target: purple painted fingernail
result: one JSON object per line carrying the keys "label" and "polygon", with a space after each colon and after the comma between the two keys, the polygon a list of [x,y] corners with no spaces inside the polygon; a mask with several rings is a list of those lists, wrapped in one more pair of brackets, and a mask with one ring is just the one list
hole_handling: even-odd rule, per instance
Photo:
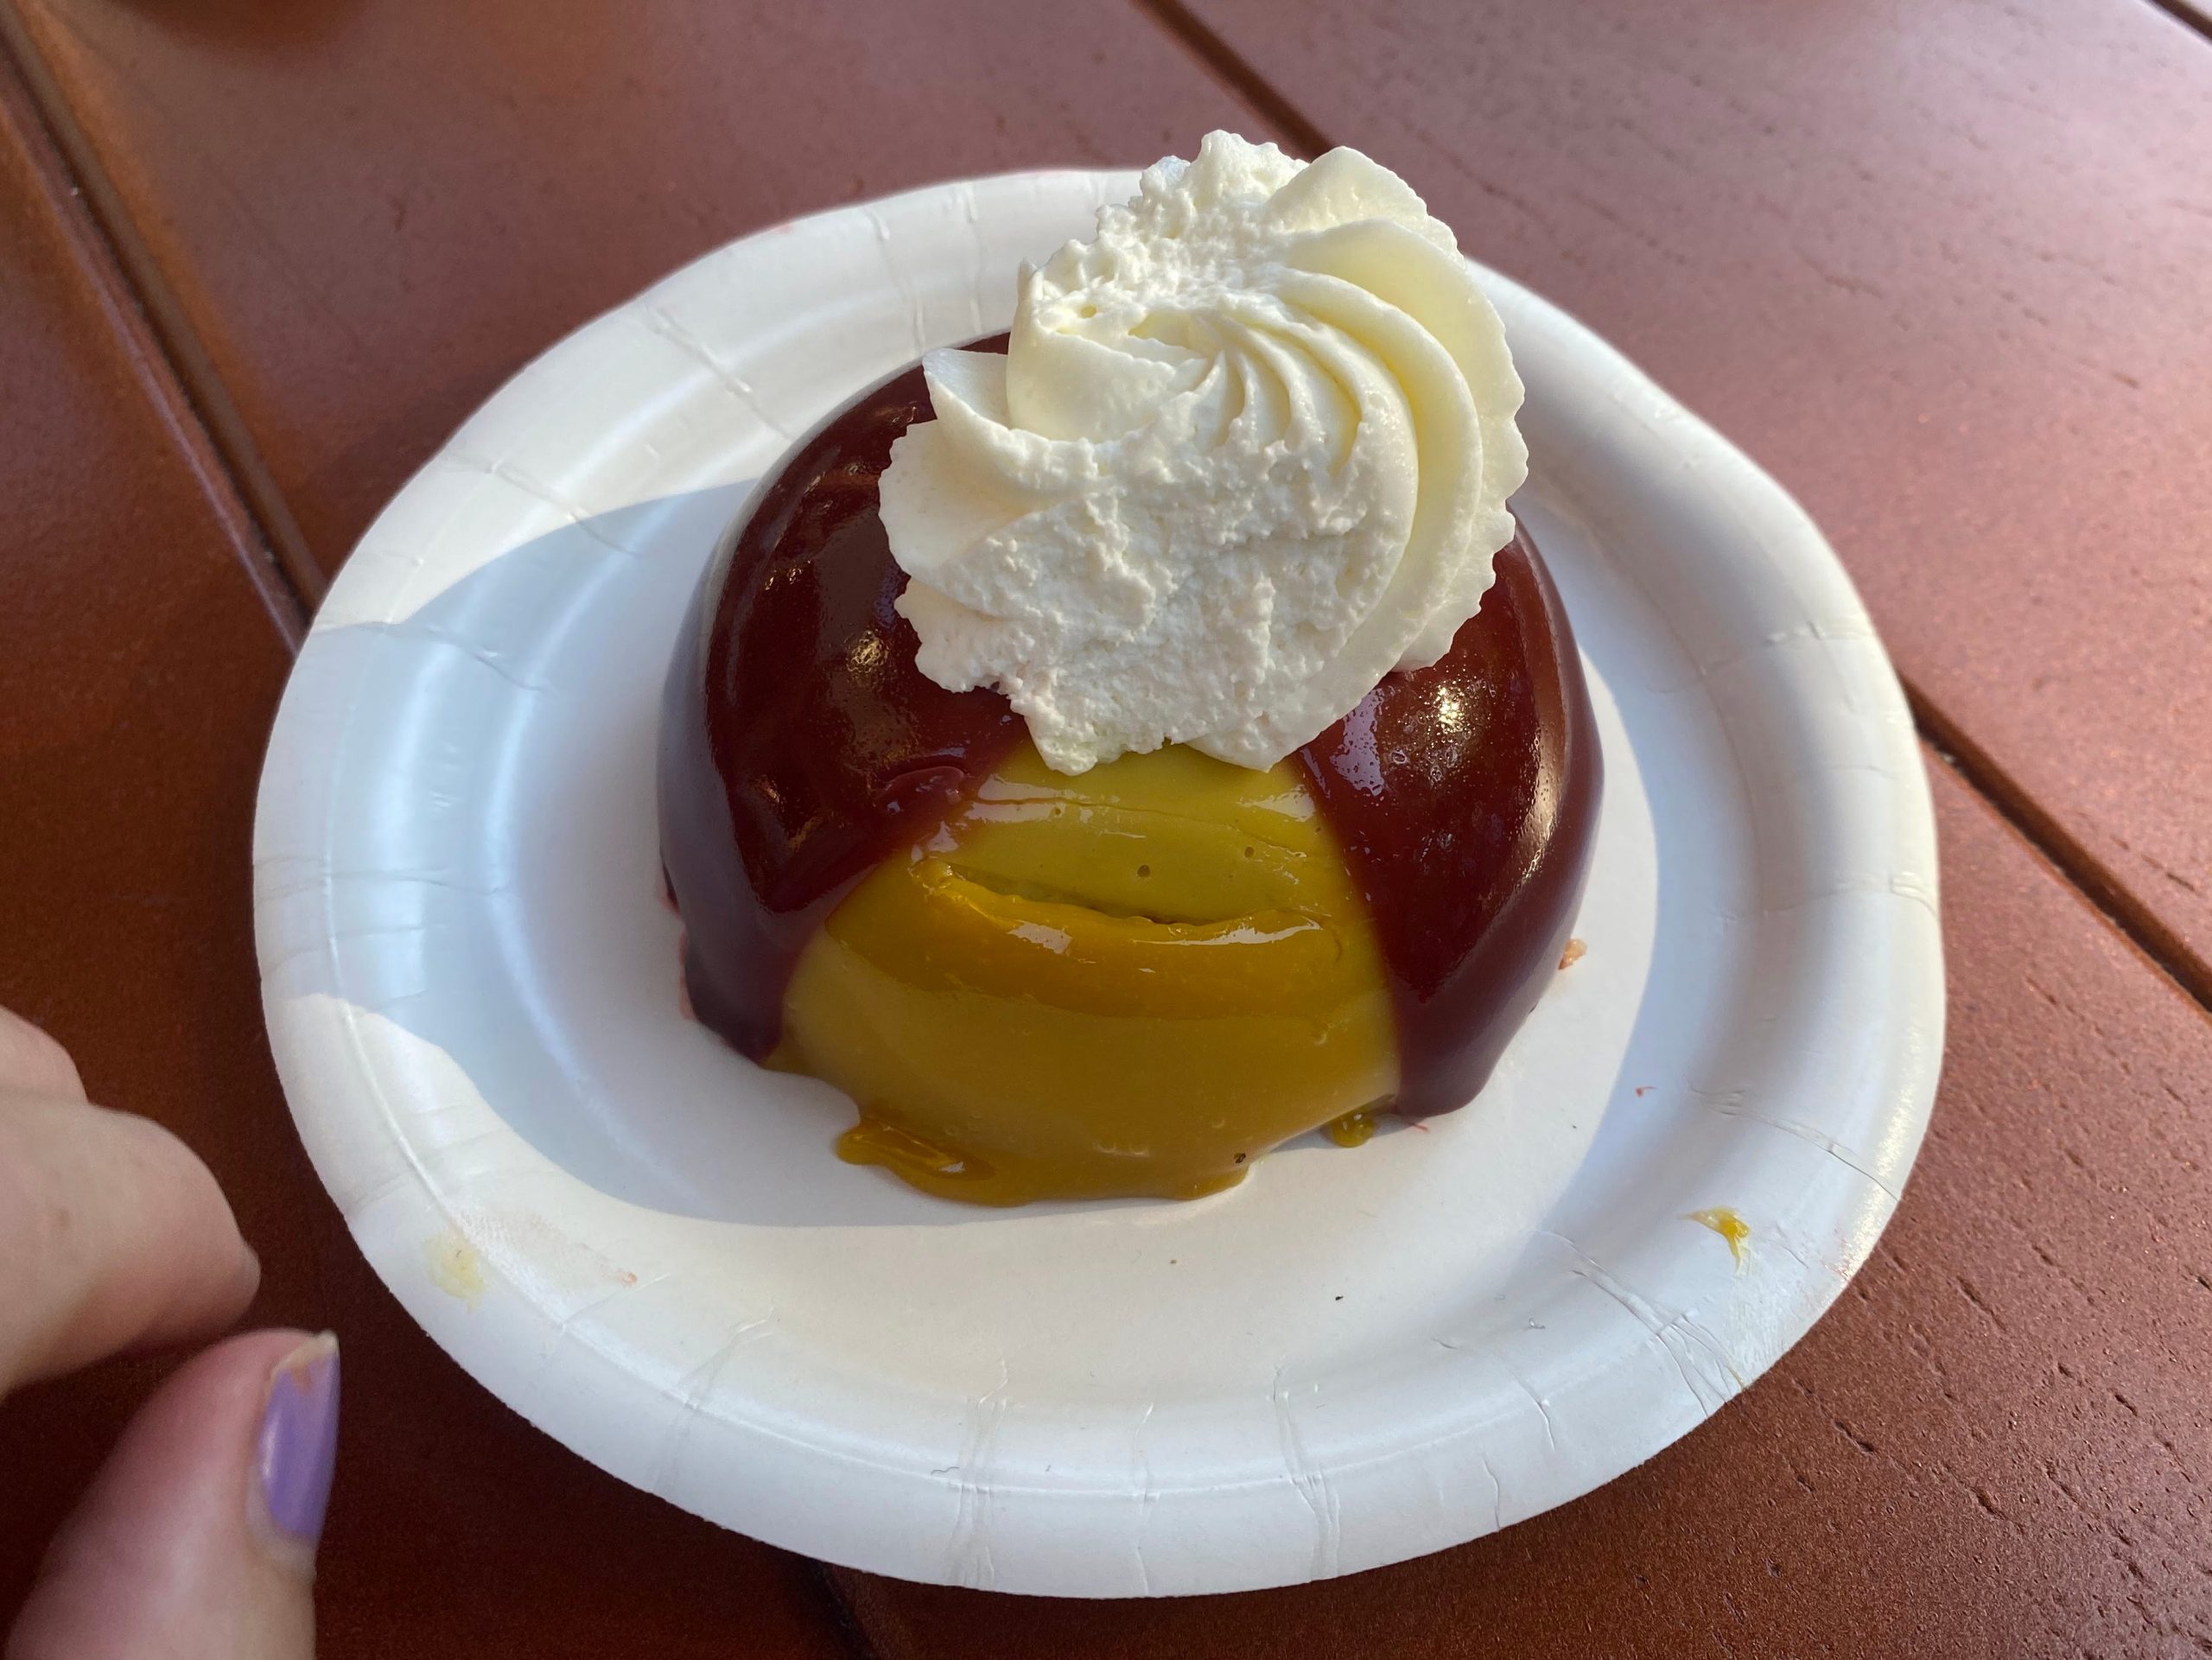
{"label": "purple painted fingernail", "polygon": [[339,1355],[336,1337],[327,1332],[295,1349],[272,1372],[257,1441],[256,1466],[257,1490],[267,1520],[277,1534],[312,1549],[321,1530],[334,1471],[340,1395]]}

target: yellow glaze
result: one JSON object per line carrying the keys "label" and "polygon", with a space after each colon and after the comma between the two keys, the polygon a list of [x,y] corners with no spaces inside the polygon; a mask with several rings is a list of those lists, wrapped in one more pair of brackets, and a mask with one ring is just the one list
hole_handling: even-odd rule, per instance
{"label": "yellow glaze", "polygon": [[1300,779],[1288,766],[1252,772],[1179,747],[1120,759],[1074,779],[1052,773],[1025,742],[957,817],[912,853],[886,862],[843,901],[799,960],[786,1002],[785,1040],[773,1064],[825,1078],[860,1103],[862,1121],[839,1144],[846,1159],[881,1165],[931,1193],[990,1204],[1110,1195],[1199,1197],[1239,1182],[1253,1160],[1287,1138],[1356,1113],[1395,1092],[1398,1065],[1381,960],[1361,901]]}
{"label": "yellow glaze", "polygon": [[1752,1232],[1749,1225],[1732,1208],[1713,1207],[1688,1213],[1687,1218],[1711,1230],[1726,1241],[1735,1262],[1740,1268],[1745,1259],[1745,1245]]}
{"label": "yellow glaze", "polygon": [[1340,1146],[1349,1148],[1363,1145],[1372,1137],[1375,1128],[1374,1112],[1366,1107],[1347,1113],[1326,1124],[1324,1128],[1330,1139]]}

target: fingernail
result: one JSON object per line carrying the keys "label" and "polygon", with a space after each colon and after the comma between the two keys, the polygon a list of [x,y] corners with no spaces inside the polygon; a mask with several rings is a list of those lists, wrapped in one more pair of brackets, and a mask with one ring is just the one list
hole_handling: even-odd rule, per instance
{"label": "fingernail", "polygon": [[340,1365],[337,1339],[327,1332],[295,1349],[272,1371],[257,1443],[256,1484],[262,1512],[276,1536],[312,1549],[321,1531],[334,1471],[340,1395]]}

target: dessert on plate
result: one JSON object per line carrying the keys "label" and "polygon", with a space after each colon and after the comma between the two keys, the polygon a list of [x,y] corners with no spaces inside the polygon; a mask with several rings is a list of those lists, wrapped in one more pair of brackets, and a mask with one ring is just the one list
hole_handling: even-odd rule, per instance
{"label": "dessert on plate", "polygon": [[1097,234],[1022,272],[1010,334],[938,353],[858,397],[795,447],[751,496],[706,571],[673,652],[663,712],[659,787],[664,866],[685,929],[684,982],[697,1017],[756,1062],[821,1077],[852,1097],[860,1116],[838,1150],[942,1196],[997,1204],[1107,1195],[1198,1196],[1236,1184],[1268,1148],[1316,1128],[1356,1143],[1382,1111],[1427,1116],[1471,1102],[1561,960],[1589,863],[1601,779],[1598,742],[1573,633],[1541,557],[1506,506],[1527,470],[1515,416],[1523,395],[1497,319],[1446,229],[1395,175],[1347,149],[1306,164],[1217,132],[1192,160],[1159,162],[1128,205],[1101,210]]}

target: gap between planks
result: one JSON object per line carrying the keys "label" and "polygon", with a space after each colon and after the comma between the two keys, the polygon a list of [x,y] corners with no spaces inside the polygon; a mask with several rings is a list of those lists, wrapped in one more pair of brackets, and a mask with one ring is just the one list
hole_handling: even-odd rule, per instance
{"label": "gap between planks", "polygon": [[1937,758],[2018,834],[2071,887],[2188,999],[2212,1013],[2212,969],[2075,836],[2044,807],[1914,684],[1900,676],[1917,731]]}
{"label": "gap between planks", "polygon": [[[0,0],[0,42],[10,75],[29,94],[19,100],[40,124],[27,135],[79,264],[224,526],[236,553],[287,644],[296,650],[325,583],[226,390],[183,317],[12,4]],[[1915,684],[1905,689],[1917,730],[1939,756],[2158,970],[2197,1005],[2212,1011],[2212,966],[2201,958],[2069,830],[2018,785],[1998,762]],[[1332,146],[1322,130],[1179,0],[1132,0],[1132,3],[1198,60],[1298,154],[1313,157]],[[2146,0],[2196,32],[2212,37],[2212,23],[2186,0]]]}
{"label": "gap between planks", "polygon": [[[2212,966],[2196,954],[2080,840],[2018,784],[2004,768],[1919,688],[1908,680],[1904,683],[1917,732],[1944,765],[2029,843],[2050,867],[2188,998],[2212,1012]],[[1333,147],[1325,130],[1180,0],[1129,0],[1271,128],[1285,148],[1310,159]],[[2212,38],[2212,14],[2196,10],[2196,0],[2143,0],[2171,14],[2184,25]]]}
{"label": "gap between planks", "polygon": [[229,394],[168,286],[11,0],[0,0],[0,69],[35,129],[25,135],[78,262],[231,539],[235,552],[289,649],[296,652],[327,584]]}
{"label": "gap between planks", "polygon": [[[26,134],[78,260],[286,643],[296,651],[325,582],[236,407],[167,285],[12,4],[0,0],[0,86],[38,124]],[[1917,730],[1939,758],[2187,996],[2212,1010],[2212,970],[1915,685],[1905,688]],[[1311,159],[1332,147],[1323,131],[1179,0],[1130,0],[1268,126],[1289,150]],[[858,1660],[874,1660],[874,1650],[835,1568],[812,1563],[840,1637]],[[2184,0],[2144,0],[2210,41],[2212,16]]]}

